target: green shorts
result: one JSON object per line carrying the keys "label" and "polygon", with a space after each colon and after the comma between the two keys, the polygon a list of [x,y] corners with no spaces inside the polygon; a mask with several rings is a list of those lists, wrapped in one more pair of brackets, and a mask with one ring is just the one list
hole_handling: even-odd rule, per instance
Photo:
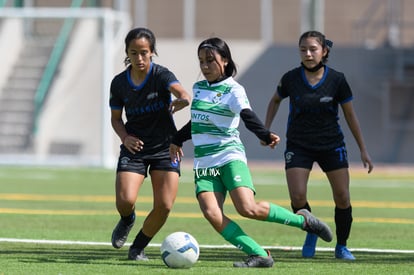
{"label": "green shorts", "polygon": [[219,192],[226,195],[227,191],[230,191],[238,187],[246,187],[251,189],[255,193],[256,191],[253,184],[251,175],[249,169],[245,163],[241,161],[232,161],[220,167],[208,168],[200,168],[194,170],[196,189],[196,195],[202,192]]}

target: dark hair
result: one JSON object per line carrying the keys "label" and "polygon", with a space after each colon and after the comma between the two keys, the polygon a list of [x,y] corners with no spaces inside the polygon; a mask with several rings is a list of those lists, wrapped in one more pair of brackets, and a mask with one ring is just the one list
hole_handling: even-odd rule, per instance
{"label": "dark hair", "polygon": [[[151,52],[157,55],[156,46],[156,39],[154,33],[150,30],[146,28],[135,28],[131,30],[130,30],[125,39],[125,51],[127,55],[128,53],[128,48],[131,41],[135,39],[146,38],[150,44],[150,48]],[[127,56],[124,61],[125,65],[131,64],[129,59],[128,56]]]}
{"label": "dark hair", "polygon": [[230,50],[228,46],[225,41],[219,38],[215,37],[204,40],[204,41],[201,42],[198,48],[197,53],[199,53],[201,49],[205,49],[211,51],[215,51],[223,58],[227,59],[227,64],[225,67],[224,75],[228,77],[237,75],[237,69],[235,64],[232,58]]}
{"label": "dark hair", "polygon": [[327,39],[326,39],[325,35],[318,31],[307,31],[300,36],[299,41],[299,46],[301,42],[304,39],[311,37],[316,39],[322,47],[324,50],[325,48],[327,49],[327,53],[322,59],[322,63],[324,64],[328,62],[328,58],[331,47],[332,49],[333,43],[333,42]]}

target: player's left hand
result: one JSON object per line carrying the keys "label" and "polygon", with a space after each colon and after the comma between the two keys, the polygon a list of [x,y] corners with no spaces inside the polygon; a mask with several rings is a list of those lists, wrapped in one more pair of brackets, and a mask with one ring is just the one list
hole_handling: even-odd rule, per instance
{"label": "player's left hand", "polygon": [[172,163],[180,162],[182,157],[184,156],[184,154],[182,149],[183,148],[171,143],[169,149],[170,158]]}
{"label": "player's left hand", "polygon": [[270,144],[267,145],[272,149],[273,149],[278,145],[280,141],[280,137],[274,133],[270,133],[270,137],[272,141]]}
{"label": "player's left hand", "polygon": [[170,112],[173,113],[174,113],[184,108],[189,105],[189,101],[186,99],[182,99],[178,98],[174,100],[173,100],[170,105],[169,108]]}
{"label": "player's left hand", "polygon": [[370,172],[372,171],[374,167],[370,157],[368,153],[366,151],[362,151],[364,152],[361,152],[361,159],[363,163],[364,167],[364,168],[368,167],[368,173],[372,173]]}

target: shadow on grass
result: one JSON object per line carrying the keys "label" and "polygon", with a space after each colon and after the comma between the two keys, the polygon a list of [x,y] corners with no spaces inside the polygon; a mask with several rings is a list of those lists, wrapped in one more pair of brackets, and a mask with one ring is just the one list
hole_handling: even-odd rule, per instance
{"label": "shadow on grass", "polygon": [[[354,252],[353,254],[357,260],[355,261],[346,261],[335,259],[333,252],[317,252],[314,258],[306,259],[301,256],[301,251],[289,251],[272,249],[274,250],[270,250],[272,256],[276,262],[291,263],[296,263],[301,262],[306,263],[310,262],[325,263],[342,263],[347,264],[351,263],[368,264],[401,264],[414,263],[414,254],[404,253],[389,253],[367,252]],[[239,261],[247,257],[243,252],[236,249],[202,249],[200,256],[200,260],[205,261]]]}
{"label": "shadow on grass", "polygon": [[[116,249],[105,247],[65,246],[54,247],[47,245],[38,245],[34,246],[28,244],[24,245],[15,246],[0,250],[0,258],[23,263],[38,263],[81,264],[118,265],[133,266],[139,263],[135,261],[131,261],[127,259],[128,253],[128,248]],[[140,261],[139,265],[155,268],[166,267],[161,260],[160,253],[155,249],[148,249],[147,255],[150,259],[150,261]]]}
{"label": "shadow on grass", "polygon": [[[32,244],[8,244],[3,246],[0,252],[0,258],[24,263],[44,263],[91,264],[122,265],[129,266],[136,265],[145,266],[149,268],[156,268],[165,267],[160,256],[159,248],[155,247],[147,247],[146,253],[150,260],[138,262],[127,260],[128,248],[126,247],[118,250],[111,247],[93,246],[59,246]],[[307,264],[312,262],[322,264],[341,263],[348,264],[351,262],[334,259],[333,252],[318,252],[313,259],[302,259],[300,251],[293,251],[277,250],[275,249],[270,251],[276,263],[293,264]],[[389,265],[410,264],[414,264],[414,254],[382,253],[355,252],[353,253],[357,260],[351,264],[385,264]],[[237,249],[202,248],[201,251],[199,261],[209,265],[213,262],[229,262],[240,261],[246,258],[245,254]]]}

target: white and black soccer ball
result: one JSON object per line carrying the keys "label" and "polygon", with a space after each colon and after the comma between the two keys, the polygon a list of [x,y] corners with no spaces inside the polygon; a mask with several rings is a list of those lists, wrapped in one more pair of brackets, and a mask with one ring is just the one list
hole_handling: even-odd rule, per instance
{"label": "white and black soccer ball", "polygon": [[189,268],[193,266],[197,261],[199,257],[199,244],[193,236],[188,233],[184,232],[174,232],[166,237],[162,243],[160,248],[161,252],[161,256],[163,261],[168,267],[173,268]]}

